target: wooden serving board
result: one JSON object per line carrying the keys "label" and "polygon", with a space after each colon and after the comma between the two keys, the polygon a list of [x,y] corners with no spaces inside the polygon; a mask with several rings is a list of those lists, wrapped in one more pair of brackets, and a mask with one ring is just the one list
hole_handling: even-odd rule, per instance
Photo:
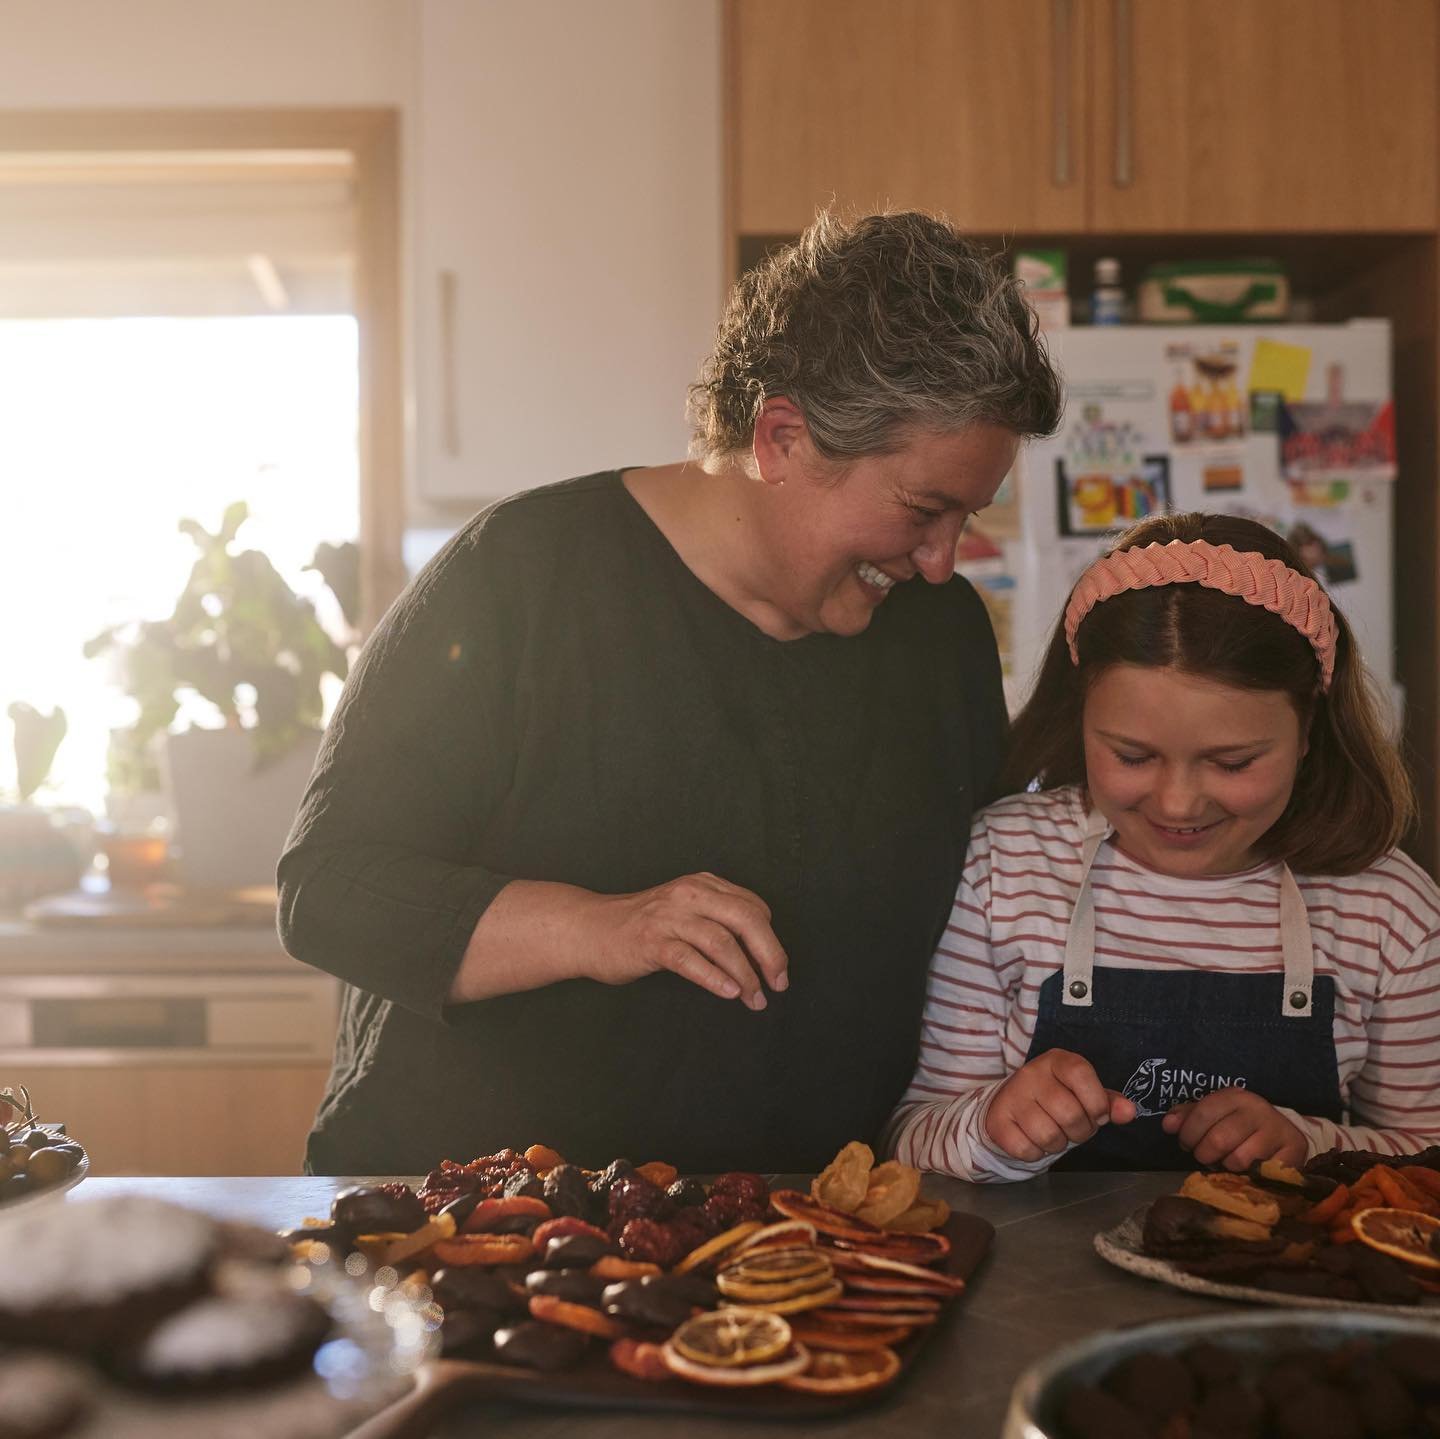
{"label": "wooden serving board", "polygon": [[[769,1385],[747,1390],[711,1389],[677,1380],[663,1383],[640,1381],[618,1371],[609,1364],[604,1343],[597,1341],[585,1361],[573,1371],[544,1374],[494,1363],[456,1359],[436,1360],[422,1370],[412,1391],[355,1431],[348,1439],[423,1439],[440,1419],[460,1405],[491,1399],[563,1408],[619,1409],[801,1420],[848,1412],[876,1402],[895,1392],[937,1328],[948,1322],[953,1308],[964,1300],[963,1292],[945,1306],[936,1324],[920,1328],[897,1350],[902,1365],[896,1379],[885,1387],[851,1396],[816,1396]],[[991,1223],[972,1214],[953,1213],[941,1231],[952,1243],[944,1271],[970,1282],[988,1253],[996,1233]]]}

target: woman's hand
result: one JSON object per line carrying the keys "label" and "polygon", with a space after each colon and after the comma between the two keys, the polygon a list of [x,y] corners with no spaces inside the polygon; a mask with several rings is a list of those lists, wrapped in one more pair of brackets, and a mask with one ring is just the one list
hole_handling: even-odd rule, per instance
{"label": "woman's hand", "polygon": [[479,918],[447,997],[452,1003],[473,1002],[582,977],[609,984],[623,984],[666,969],[725,999],[741,998],[752,1011],[766,1008],[763,983],[776,992],[787,988],[787,958],[771,926],[770,908],[755,894],[708,872],[684,876],[638,893],[607,895],[556,882],[511,880]]}
{"label": "woman's hand", "polygon": [[1209,1093],[1199,1099],[1173,1107],[1162,1119],[1162,1130],[1176,1137],[1201,1165],[1220,1165],[1234,1172],[1246,1171],[1255,1160],[1276,1159],[1295,1166],[1303,1164],[1309,1152],[1305,1134],[1261,1096],[1244,1088],[1226,1088]]}
{"label": "woman's hand", "polygon": [[635,894],[594,896],[595,946],[589,976],[604,983],[623,984],[657,971],[668,970],[724,998],[740,998],[752,1011],[766,1008],[763,983],[776,992],[787,988],[787,957],[771,926],[771,910],[759,896],[708,872],[684,876]]}
{"label": "woman's hand", "polygon": [[1031,1163],[1089,1139],[1106,1123],[1127,1123],[1135,1117],[1134,1103],[1102,1085],[1092,1065],[1080,1055],[1054,1048],[1030,1061],[1003,1082],[990,1104],[984,1123],[992,1145],[1012,1158]]}

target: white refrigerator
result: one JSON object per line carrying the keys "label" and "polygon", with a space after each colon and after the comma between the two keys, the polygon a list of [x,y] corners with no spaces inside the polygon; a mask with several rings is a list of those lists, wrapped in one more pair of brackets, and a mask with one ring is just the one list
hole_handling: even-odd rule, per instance
{"label": "white refrigerator", "polygon": [[1385,321],[1361,320],[1339,325],[1093,327],[1051,331],[1046,340],[1065,381],[1067,408],[1056,436],[1028,444],[993,506],[974,518],[961,544],[956,566],[979,587],[996,626],[1012,710],[1023,702],[1055,622],[1079,573],[1130,523],[1158,510],[1208,510],[1249,515],[1288,535],[1316,571],[1356,632],[1363,658],[1399,717],[1400,697],[1394,682],[1392,567],[1393,426],[1390,329]]}

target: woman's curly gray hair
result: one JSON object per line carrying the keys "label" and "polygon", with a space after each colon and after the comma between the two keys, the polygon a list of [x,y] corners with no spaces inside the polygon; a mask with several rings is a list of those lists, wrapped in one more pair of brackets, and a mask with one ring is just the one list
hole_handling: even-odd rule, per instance
{"label": "woman's curly gray hair", "polygon": [[785,395],[801,410],[818,453],[835,462],[891,451],[915,432],[957,430],[973,422],[993,422],[1024,436],[1050,434],[1060,421],[1061,387],[1020,284],[1001,263],[941,219],[915,211],[872,215],[848,222],[823,211],[798,240],[773,253],[741,279],[730,297],[712,352],[690,392],[691,454],[713,473],[736,461],[751,469],[755,421],[766,398]]}

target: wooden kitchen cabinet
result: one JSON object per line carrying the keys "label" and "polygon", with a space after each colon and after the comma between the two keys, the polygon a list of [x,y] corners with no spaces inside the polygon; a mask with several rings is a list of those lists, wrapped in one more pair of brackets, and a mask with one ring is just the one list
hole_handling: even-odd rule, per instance
{"label": "wooden kitchen cabinet", "polygon": [[1424,231],[1437,224],[1437,7],[1434,0],[1163,0],[1088,0],[1094,122],[1090,126],[1090,230],[1102,233]]}
{"label": "wooden kitchen cabinet", "polygon": [[1079,8],[1067,0],[924,0],[730,0],[727,16],[734,227],[742,234],[789,234],[802,230],[822,204],[867,210],[890,206],[940,210],[964,228],[983,231],[1079,229],[1084,223],[1086,144],[1082,128],[1085,41]]}
{"label": "wooden kitchen cabinet", "polygon": [[1437,224],[1437,4],[1432,0],[969,0],[727,0],[727,46],[732,237],[797,234],[832,199],[845,208],[916,207],[943,211],[963,229],[993,235],[1428,231]]}
{"label": "wooden kitchen cabinet", "polygon": [[299,1174],[303,1166],[305,1142],[329,1072],[328,1063],[284,1066],[136,1066],[108,1070],[93,1066],[39,1067],[18,1076],[31,1090],[39,1119],[65,1122],[69,1134],[88,1150],[93,1176]]}

